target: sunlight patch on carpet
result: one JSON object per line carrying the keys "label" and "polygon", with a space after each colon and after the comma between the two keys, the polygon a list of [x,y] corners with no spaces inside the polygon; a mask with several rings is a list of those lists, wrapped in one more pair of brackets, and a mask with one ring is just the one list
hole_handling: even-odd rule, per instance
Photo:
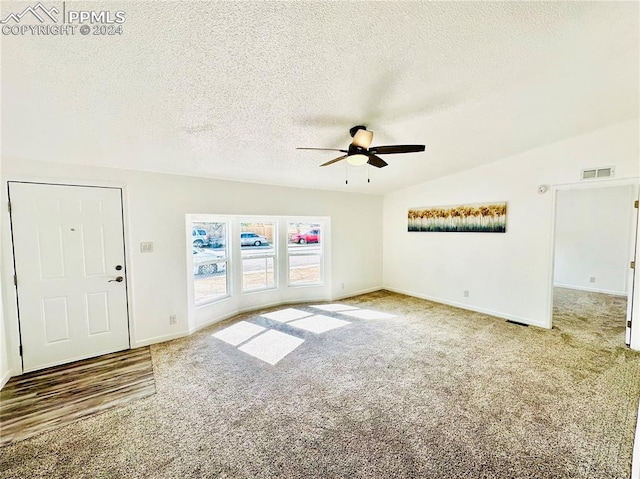
{"label": "sunlight patch on carpet", "polygon": [[346,315],[360,319],[389,319],[398,317],[397,315],[371,310],[361,309],[363,310],[349,311],[344,311],[340,313]]}
{"label": "sunlight patch on carpet", "polygon": [[274,365],[302,344],[305,340],[274,330],[269,330],[246,343],[237,349],[246,353],[270,364]]}
{"label": "sunlight patch on carpet", "polygon": [[235,324],[213,334],[212,336],[234,346],[236,346],[246,341],[267,329],[261,326],[244,321],[241,321]]}
{"label": "sunlight patch on carpet", "polygon": [[350,322],[327,316],[323,315],[315,315],[290,322],[288,325],[315,333],[321,333],[342,327],[352,323]]}
{"label": "sunlight patch on carpet", "polygon": [[311,307],[331,312],[337,312],[354,310],[358,310],[359,308],[352,306],[343,304],[335,303],[330,304],[318,305],[312,305]]}
{"label": "sunlight patch on carpet", "polygon": [[272,312],[261,315],[261,317],[284,323],[312,315],[314,313],[311,313],[292,308],[288,308],[281,310]]}

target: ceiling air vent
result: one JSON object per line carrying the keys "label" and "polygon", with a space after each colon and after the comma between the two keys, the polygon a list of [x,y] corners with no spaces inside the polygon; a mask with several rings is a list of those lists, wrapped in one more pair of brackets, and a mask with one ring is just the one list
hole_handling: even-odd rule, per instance
{"label": "ceiling air vent", "polygon": [[602,168],[593,168],[582,170],[581,177],[583,179],[609,178],[614,176],[615,168],[613,167],[604,167]]}

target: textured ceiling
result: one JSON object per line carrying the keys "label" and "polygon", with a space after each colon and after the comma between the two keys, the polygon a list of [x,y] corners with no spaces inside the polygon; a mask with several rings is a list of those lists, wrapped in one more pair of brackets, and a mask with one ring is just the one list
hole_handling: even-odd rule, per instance
{"label": "textured ceiling", "polygon": [[[420,3],[392,2],[150,2],[66,2],[66,8],[127,12],[122,36],[2,36],[2,158],[36,159],[183,174],[255,182],[380,194],[485,163],[545,144],[638,116],[639,51],[637,2],[440,2]],[[297,146],[345,148],[349,142],[348,128],[363,123],[376,133],[373,144],[426,143],[426,152],[384,156],[390,165],[383,169],[337,165],[318,169],[319,164],[336,156],[331,152],[295,151]],[[1,2],[2,19],[30,4]],[[45,7],[62,4],[43,1]]]}

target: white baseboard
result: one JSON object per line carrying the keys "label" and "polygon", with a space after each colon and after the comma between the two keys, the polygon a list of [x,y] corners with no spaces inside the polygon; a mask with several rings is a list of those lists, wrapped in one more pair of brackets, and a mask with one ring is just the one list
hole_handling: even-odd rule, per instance
{"label": "white baseboard", "polygon": [[8,370],[2,377],[0,380],[0,390],[4,387],[11,377],[14,375],[12,370]]}
{"label": "white baseboard", "polygon": [[239,314],[241,314],[241,311],[233,311],[229,313],[222,315],[223,316],[218,316],[210,320],[195,326],[195,327],[190,328],[188,334],[190,335],[196,332],[206,328],[212,325],[230,318]]}
{"label": "white baseboard", "polygon": [[537,321],[531,319],[497,311],[476,307],[472,305],[457,302],[409,291],[388,287],[384,287],[384,289],[394,292],[446,305],[456,307],[462,309],[480,313],[520,323],[547,329],[551,329],[549,326]]}
{"label": "white baseboard", "polygon": [[190,334],[186,331],[181,331],[179,332],[170,334],[136,341],[131,345],[132,348],[136,348],[146,346],[171,340],[187,336]]}
{"label": "white baseboard", "polygon": [[171,334],[137,341],[131,347],[140,347],[184,337],[206,328],[212,325],[230,318],[237,315],[261,309],[286,305],[291,305],[315,302],[320,302],[333,301],[377,291],[384,289],[380,286],[378,286],[354,292],[350,292],[345,294],[332,297],[320,296],[313,298],[305,298],[304,300],[286,301],[276,301],[266,304],[262,304],[258,307],[252,307],[235,310],[213,318],[207,321],[190,328],[186,331]]}
{"label": "white baseboard", "polygon": [[227,313],[221,316],[218,316],[189,329],[189,335],[206,328],[212,325],[230,318],[237,315],[268,308],[287,305],[304,304],[304,303],[330,301],[330,300],[325,297],[319,297],[317,298],[307,298],[303,301],[298,300],[294,301],[277,301],[270,303],[261,305],[257,307],[252,307],[240,309]]}
{"label": "white baseboard", "polygon": [[267,308],[288,305],[302,304],[307,303],[333,301],[338,300],[359,295],[381,290],[383,287],[374,287],[355,292],[351,292],[347,294],[329,298],[323,296],[319,296],[315,298],[305,298],[304,300],[286,301],[277,301],[270,303],[261,305],[258,307],[254,307],[239,309],[211,319],[194,327],[189,329],[188,333],[189,335],[212,325],[230,318],[236,315]]}
{"label": "white baseboard", "polygon": [[368,288],[366,289],[354,292],[349,292],[351,293],[337,295],[332,297],[330,301],[334,301],[352,297],[377,291],[384,289],[386,289],[381,286],[377,286],[377,287]]}
{"label": "white baseboard", "polygon": [[554,283],[554,287],[556,287],[582,291],[600,293],[624,297],[628,297],[628,293],[619,291],[608,290],[581,286],[567,285],[566,284]]}

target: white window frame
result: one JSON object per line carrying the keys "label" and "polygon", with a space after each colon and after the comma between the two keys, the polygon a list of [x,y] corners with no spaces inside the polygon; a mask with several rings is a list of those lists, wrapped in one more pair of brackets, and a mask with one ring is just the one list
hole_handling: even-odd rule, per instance
{"label": "white window frame", "polygon": [[[286,231],[287,277],[287,287],[292,288],[324,286],[325,280],[325,263],[324,265],[325,237],[326,233],[324,220],[310,218],[303,218],[299,219],[295,218],[286,218]],[[315,253],[303,252],[291,254],[289,247],[289,225],[297,223],[302,223],[315,224],[319,225],[320,233],[319,252]],[[291,262],[290,260],[292,256],[319,256],[320,276],[319,281],[313,282],[291,282]]]}
{"label": "white window frame", "polygon": [[232,296],[231,285],[232,284],[231,277],[233,273],[230,259],[232,256],[232,244],[230,240],[232,229],[232,223],[228,218],[210,217],[207,215],[192,217],[190,223],[191,231],[194,227],[195,223],[220,223],[225,224],[225,256],[205,263],[225,263],[225,268],[226,294],[222,295],[211,296],[204,299],[198,300],[195,297],[195,286],[196,280],[193,274],[194,267],[192,250],[194,247],[192,243],[192,233],[188,235],[190,243],[188,248],[190,261],[189,262],[189,268],[194,285],[194,295],[193,300],[196,308],[228,299]]}
{"label": "white window frame", "polygon": [[[240,265],[239,269],[241,289],[241,295],[249,294],[271,290],[275,290],[279,289],[278,257],[279,235],[279,221],[275,218],[267,218],[243,216],[239,218],[239,226],[237,236],[239,242],[240,254]],[[271,249],[274,253],[250,254],[246,256],[242,256],[242,244],[241,239],[242,229],[242,225],[248,223],[252,223],[273,224],[273,240],[271,244]],[[244,263],[245,259],[265,259],[265,275],[267,274],[266,261],[269,257],[273,259],[273,285],[249,289],[245,289],[244,284]]]}
{"label": "white window frame", "polygon": [[[202,213],[185,215],[185,275],[188,304],[188,320],[190,332],[211,323],[212,318],[221,318],[245,310],[254,309],[265,305],[301,301],[313,301],[328,300],[332,295],[331,282],[332,275],[331,254],[331,217],[324,216],[270,215],[241,215]],[[196,283],[198,276],[193,274],[192,231],[193,223],[222,223],[226,225],[226,256],[215,260],[226,262],[226,295],[209,296],[196,302]],[[268,222],[277,224],[275,243],[276,252],[275,267],[275,284],[273,288],[242,291],[242,260],[240,244],[240,224],[247,222]],[[319,224],[322,230],[320,265],[320,281],[289,284],[290,268],[288,250],[288,232],[287,228],[289,223],[304,223]]]}

